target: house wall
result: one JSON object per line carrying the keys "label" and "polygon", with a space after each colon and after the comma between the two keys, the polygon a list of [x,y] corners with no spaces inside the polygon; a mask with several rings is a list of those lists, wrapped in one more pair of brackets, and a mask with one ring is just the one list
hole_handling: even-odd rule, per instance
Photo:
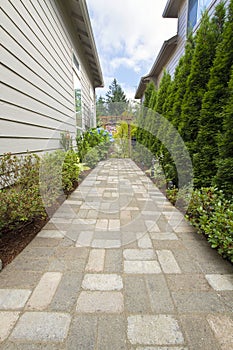
{"label": "house wall", "polygon": [[[83,101],[89,106],[93,105],[94,91],[80,48],[74,38],[75,34],[71,32],[65,16],[55,0],[4,0],[1,2],[2,8],[1,23],[3,27],[1,55],[2,61],[1,76],[2,80],[1,89],[0,140],[0,155],[7,152],[15,154],[21,154],[27,152],[41,152],[54,150],[60,147],[60,133],[65,130],[69,131],[74,138],[76,134],[76,122],[74,106],[73,65],[73,52],[81,64],[81,81],[83,93]],[[92,98],[90,93],[92,89]]]}
{"label": "house wall", "polygon": [[[188,10],[188,6],[189,0],[184,0],[181,4],[179,11],[178,18],[178,37],[179,35],[178,43],[176,49],[171,56],[168,61],[165,68],[171,75],[173,78],[175,71],[176,67],[178,64],[180,59],[183,55],[185,51],[185,45],[187,37],[187,32]],[[209,15],[211,16],[214,14],[215,8],[222,0],[213,0],[208,8]],[[195,34],[199,27],[200,23],[200,20],[193,29],[193,33]],[[158,77],[158,85],[163,75],[162,71]],[[226,0],[226,6],[229,4],[230,0]]]}

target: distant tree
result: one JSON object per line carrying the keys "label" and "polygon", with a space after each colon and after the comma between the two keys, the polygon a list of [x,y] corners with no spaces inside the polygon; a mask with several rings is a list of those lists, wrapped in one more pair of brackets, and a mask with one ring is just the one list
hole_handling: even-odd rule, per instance
{"label": "distant tree", "polygon": [[127,102],[128,102],[125,94],[123,90],[119,84],[118,84],[116,79],[114,79],[112,83],[109,87],[109,89],[107,93],[106,94],[106,102],[108,107],[108,111],[109,115],[121,115],[125,110]]}
{"label": "distant tree", "polygon": [[219,42],[216,52],[216,56],[214,60],[213,65],[210,71],[210,77],[205,95],[202,102],[202,107],[200,115],[200,125],[196,143],[197,152],[194,158],[194,165],[196,184],[198,187],[211,185],[212,179],[216,173],[217,169],[218,148],[217,144],[218,134],[222,131],[223,119],[223,109],[225,107],[229,94],[228,84],[230,77],[230,70],[233,63],[233,1],[230,2],[228,17],[224,27],[223,25],[225,14],[224,4],[222,3],[216,7],[216,12],[214,17],[216,41]]}
{"label": "distant tree", "polygon": [[101,95],[98,99],[97,97],[96,104],[96,113],[97,117],[102,116],[103,116],[107,115],[106,102],[105,100]]}

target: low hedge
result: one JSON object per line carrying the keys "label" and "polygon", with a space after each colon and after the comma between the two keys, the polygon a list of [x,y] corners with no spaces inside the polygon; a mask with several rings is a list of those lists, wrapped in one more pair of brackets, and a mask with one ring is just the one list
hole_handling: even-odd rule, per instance
{"label": "low hedge", "polygon": [[0,159],[0,236],[5,230],[16,229],[28,222],[32,221],[37,218],[46,218],[46,209],[52,206],[57,200],[61,196],[72,190],[77,183],[81,167],[77,153],[72,150],[66,152],[59,150],[54,152],[45,154],[41,158],[33,154],[29,154],[21,157],[8,154],[4,154]]}
{"label": "low hedge", "polygon": [[226,199],[222,191],[214,187],[204,188],[194,191],[188,209],[187,216],[193,226],[197,228],[198,232],[207,236],[207,239],[210,243],[212,248],[216,248],[223,257],[229,259],[233,264],[233,202]]}

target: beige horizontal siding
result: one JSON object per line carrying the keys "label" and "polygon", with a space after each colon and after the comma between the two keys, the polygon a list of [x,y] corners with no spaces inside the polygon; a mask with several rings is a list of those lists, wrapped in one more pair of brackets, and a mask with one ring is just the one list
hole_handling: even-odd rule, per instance
{"label": "beige horizontal siding", "polygon": [[0,136],[0,155],[7,152],[18,154],[24,153],[28,151],[35,152],[51,151],[60,147],[60,133],[64,130],[68,130],[75,139],[76,123],[74,107],[74,100],[72,62],[72,56],[74,44],[67,30],[62,15],[56,7],[58,2],[54,0],[5,0],[1,2],[2,8],[1,23],[3,27],[2,34],[2,40],[3,46],[1,50],[2,65],[1,70],[1,93]]}

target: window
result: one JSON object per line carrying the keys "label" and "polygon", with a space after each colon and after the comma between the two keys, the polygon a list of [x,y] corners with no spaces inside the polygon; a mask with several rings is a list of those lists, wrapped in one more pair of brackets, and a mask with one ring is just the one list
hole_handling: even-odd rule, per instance
{"label": "window", "polygon": [[80,72],[79,71],[80,67],[77,59],[74,54],[73,57],[73,75],[74,91],[75,107],[76,125],[78,129],[83,129],[82,115],[82,111],[81,92],[81,84],[79,76]]}
{"label": "window", "polygon": [[210,4],[212,0],[189,0],[188,17],[188,29],[191,29],[191,31],[200,20],[203,12],[205,9],[207,9]]}

